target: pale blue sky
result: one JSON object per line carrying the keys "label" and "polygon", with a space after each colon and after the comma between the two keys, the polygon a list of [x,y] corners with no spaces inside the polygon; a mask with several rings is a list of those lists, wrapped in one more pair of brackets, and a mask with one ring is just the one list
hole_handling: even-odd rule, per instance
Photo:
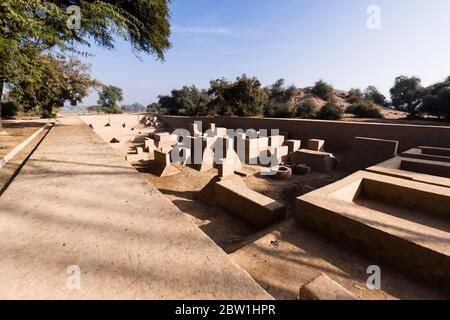
{"label": "pale blue sky", "polygon": [[[193,84],[206,88],[210,80],[224,77],[231,79],[244,73],[258,77],[265,86],[283,77],[287,83],[302,87],[311,85],[320,78],[332,83],[336,88],[345,89],[375,85],[387,94],[396,76],[403,74],[419,76],[426,85],[441,80],[450,74],[450,0],[275,0],[173,0],[171,5],[172,19],[172,47],[167,53],[164,64],[149,56],[142,56],[142,60],[136,59],[128,44],[118,40],[116,50],[110,51],[93,47],[91,51],[96,55],[85,60],[93,64],[93,77],[103,82],[121,87],[124,91],[124,103],[140,102],[145,105],[156,100],[158,95],[169,93],[171,89]],[[371,4],[381,8],[381,30],[369,30],[365,24],[369,16],[366,11]],[[94,93],[84,100],[84,105],[96,104],[98,94]]]}

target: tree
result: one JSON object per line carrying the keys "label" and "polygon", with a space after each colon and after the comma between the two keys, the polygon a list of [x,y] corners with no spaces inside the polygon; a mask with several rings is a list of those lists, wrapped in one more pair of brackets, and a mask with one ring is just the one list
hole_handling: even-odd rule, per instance
{"label": "tree", "polygon": [[33,111],[38,112],[45,117],[52,117],[57,109],[63,107],[66,102],[74,106],[83,100],[89,93],[90,89],[99,86],[99,82],[90,78],[90,65],[82,63],[80,60],[74,58],[70,59],[59,59],[49,54],[37,56],[33,63],[36,70],[39,70],[39,75],[32,79],[28,78],[23,78],[19,81],[11,86],[10,97],[19,102],[25,111]]}
{"label": "tree", "polygon": [[285,90],[285,80],[283,79],[278,79],[275,83],[265,88],[265,90],[269,98],[269,99],[276,96],[283,94],[284,94]]}
{"label": "tree", "polygon": [[[62,52],[67,50],[76,51],[76,44],[90,45],[92,39],[96,44],[109,49],[114,47],[114,39],[116,35],[130,42],[133,50],[137,53],[141,52],[155,55],[158,59],[163,60],[165,52],[170,46],[169,38],[170,32],[168,0],[149,0],[127,1],[103,0],[94,1],[74,0],[16,0],[0,2],[0,103],[4,85],[19,80],[23,76],[32,77],[33,73],[29,63],[44,50],[56,49]],[[81,10],[80,29],[68,28],[67,23],[73,18],[67,8],[73,5],[79,6]]]}
{"label": "tree", "polygon": [[204,90],[199,89],[195,86],[187,87],[189,86],[185,86],[179,90],[175,89],[171,91],[171,96],[159,96],[159,105],[164,109],[168,110],[170,114],[175,115],[187,115],[191,116],[206,115],[208,114],[208,104],[210,100],[208,93]]}
{"label": "tree", "polygon": [[157,102],[153,102],[148,105],[146,109],[147,112],[155,113],[159,113],[163,111],[165,114],[166,110],[163,110],[161,104],[160,104]]}
{"label": "tree", "polygon": [[416,77],[412,77],[400,76],[395,79],[394,86],[390,90],[391,97],[392,101],[392,105],[397,109],[402,111],[406,111],[412,115],[415,115],[417,112],[417,108],[421,101],[422,91],[421,80]]}
{"label": "tree", "polygon": [[235,82],[230,82],[225,79],[219,79],[210,82],[210,88],[207,93],[211,96],[210,108],[211,108],[221,115],[252,116],[261,114],[265,105],[266,105],[268,98],[267,94],[261,86],[261,83],[255,77],[250,78],[245,74],[237,78]]}
{"label": "tree", "polygon": [[322,99],[328,101],[334,98],[334,88],[329,84],[323,81],[324,80],[321,80],[317,81],[312,89],[312,92],[319,96]]}
{"label": "tree", "polygon": [[419,108],[419,112],[427,113],[438,117],[439,118],[443,117],[450,118],[450,76],[445,81],[436,83],[428,87],[423,90],[423,96],[422,103]]}
{"label": "tree", "polygon": [[374,86],[368,86],[364,92],[364,99],[373,101],[375,104],[386,107],[388,106],[388,102],[385,96]]}
{"label": "tree", "polygon": [[104,85],[99,93],[99,98],[97,103],[101,106],[101,111],[108,113],[120,113],[122,112],[117,103],[123,100],[123,92],[121,88],[111,85]]}
{"label": "tree", "polygon": [[361,101],[362,99],[363,101],[364,96],[363,92],[359,89],[357,88],[353,88],[349,91],[348,96],[348,101],[351,103],[356,103]]}

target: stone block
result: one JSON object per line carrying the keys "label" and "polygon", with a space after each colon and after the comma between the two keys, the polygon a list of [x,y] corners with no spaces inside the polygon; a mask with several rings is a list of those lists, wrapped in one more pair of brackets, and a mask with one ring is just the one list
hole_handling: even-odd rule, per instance
{"label": "stone block", "polygon": [[299,140],[287,140],[283,143],[288,147],[288,153],[292,153],[298,151],[300,149],[301,145],[301,141]]}
{"label": "stone block", "polygon": [[279,147],[283,146],[284,140],[285,142],[285,137],[281,135],[277,135],[275,136],[270,136],[269,139],[269,146],[274,147]]}
{"label": "stone block", "polygon": [[171,176],[180,173],[180,171],[173,166],[171,164],[170,158],[170,154],[155,150],[154,152],[154,156],[155,158],[151,165],[151,169],[150,167],[152,173],[161,177]]}
{"label": "stone block", "polygon": [[322,274],[300,288],[299,297],[300,300],[323,300],[327,301],[342,300],[346,301],[355,300],[359,300],[355,295],[333,280],[324,274]]}
{"label": "stone block", "polygon": [[337,162],[334,156],[330,153],[302,149],[290,155],[290,162],[298,164],[304,164],[308,166],[313,170],[326,173],[331,173],[333,170]]}
{"label": "stone block", "polygon": [[310,139],[307,141],[307,145],[306,149],[314,151],[318,151],[323,152],[324,150],[325,141],[324,140],[314,139]]}

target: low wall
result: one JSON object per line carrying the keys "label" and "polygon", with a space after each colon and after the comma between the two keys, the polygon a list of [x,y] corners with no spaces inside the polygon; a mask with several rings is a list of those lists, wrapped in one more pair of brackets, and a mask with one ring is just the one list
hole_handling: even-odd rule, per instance
{"label": "low wall", "polygon": [[218,126],[233,129],[248,129],[252,128],[257,129],[278,129],[281,131],[289,132],[291,139],[300,139],[303,143],[308,139],[314,138],[326,140],[326,148],[331,151],[346,151],[351,149],[354,137],[363,137],[393,140],[399,141],[399,152],[419,146],[428,146],[450,148],[450,126],[409,125],[399,124],[364,123],[356,122],[291,119],[254,118],[236,117],[192,117],[170,116],[160,116],[172,128],[187,128],[192,121],[202,120],[204,128],[210,123],[214,123]]}

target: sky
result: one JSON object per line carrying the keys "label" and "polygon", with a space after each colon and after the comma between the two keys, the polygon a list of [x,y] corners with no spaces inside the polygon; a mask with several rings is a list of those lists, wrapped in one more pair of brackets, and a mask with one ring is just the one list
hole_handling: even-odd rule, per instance
{"label": "sky", "polygon": [[[92,64],[92,76],[104,83],[117,86],[123,89],[124,95],[123,105],[138,102],[145,105],[157,101],[158,95],[170,93],[172,89],[191,84],[207,89],[210,80],[224,77],[231,80],[245,73],[249,76],[255,76],[266,86],[281,78],[285,79],[287,85],[312,86],[319,78],[329,82],[336,88],[346,90],[355,87],[364,88],[374,84],[386,95],[398,75],[417,76],[427,85],[442,80],[450,75],[450,0],[224,0],[173,0],[170,6],[171,14],[171,48],[167,51],[164,64],[151,55],[136,57],[128,43],[117,38],[115,50],[107,50],[93,46],[89,50],[94,56],[82,59]],[[96,104],[98,95],[94,92],[84,100],[83,106]]]}

